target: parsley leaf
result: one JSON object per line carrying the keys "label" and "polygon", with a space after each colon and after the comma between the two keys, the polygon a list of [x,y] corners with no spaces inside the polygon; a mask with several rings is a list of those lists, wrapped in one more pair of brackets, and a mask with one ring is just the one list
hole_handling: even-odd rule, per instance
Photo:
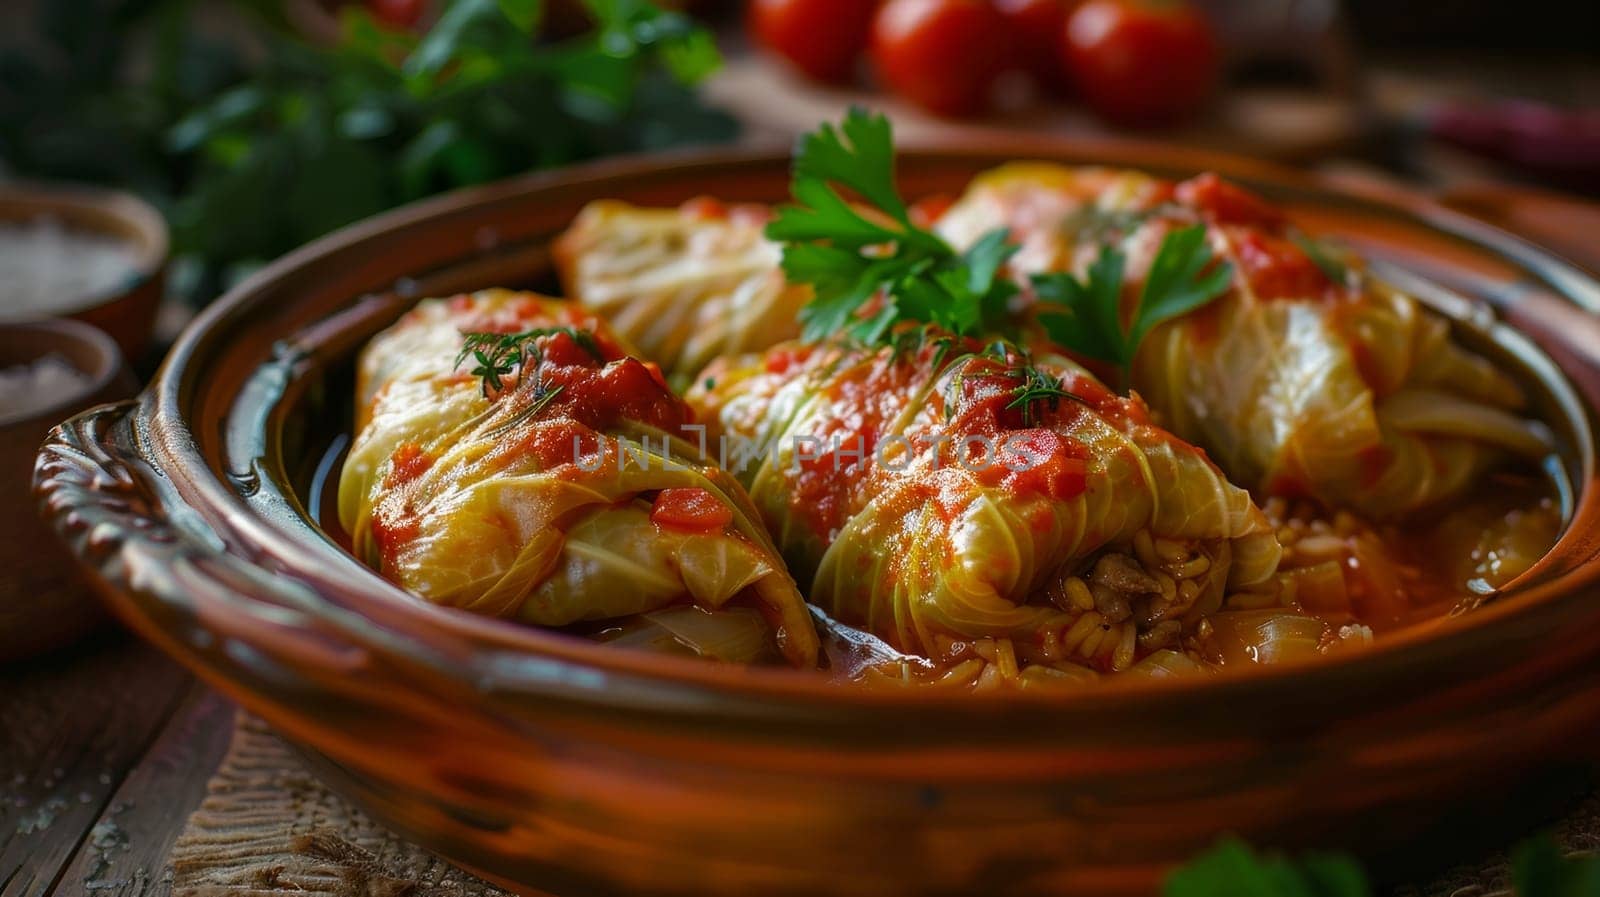
{"label": "parsley leaf", "polygon": [[1038,312],[1040,322],[1052,340],[1063,346],[1088,357],[1120,365],[1126,364],[1132,354],[1128,347],[1128,339],[1122,328],[1120,307],[1125,258],[1120,251],[1106,244],[1089,267],[1086,278],[1081,281],[1069,274],[1038,275],[1032,280],[1042,303]]}
{"label": "parsley leaf", "polygon": [[[958,253],[939,236],[915,225],[895,183],[895,155],[891,125],[886,118],[853,107],[839,126],[828,123],[801,138],[795,151],[791,192],[795,204],[781,208],[766,230],[768,238],[784,244],[782,266],[789,281],[812,286],[814,297],[799,313],[805,339],[815,341],[842,334],[869,344],[883,342],[903,321],[933,324],[961,335],[1011,331],[1007,304],[1018,288],[1000,276],[1002,267],[1015,251],[1003,229],[988,233],[964,253]],[[861,209],[845,198],[842,188],[860,199]]]}
{"label": "parsley leaf", "polygon": [[1206,305],[1225,292],[1232,278],[1232,264],[1217,261],[1206,243],[1204,225],[1196,225],[1169,232],[1162,241],[1126,327],[1122,307],[1126,257],[1121,250],[1109,244],[1104,245],[1082,280],[1066,273],[1035,275],[1032,283],[1041,302],[1037,312],[1039,322],[1051,339],[1071,351],[1118,366],[1126,379],[1140,343],[1156,326]]}
{"label": "parsley leaf", "polygon": [[1232,268],[1227,262],[1202,273],[1215,260],[1207,245],[1204,225],[1195,225],[1168,233],[1161,244],[1145,283],[1130,334],[1129,363],[1135,349],[1151,329],[1163,322],[1188,313],[1220,296],[1231,282]]}

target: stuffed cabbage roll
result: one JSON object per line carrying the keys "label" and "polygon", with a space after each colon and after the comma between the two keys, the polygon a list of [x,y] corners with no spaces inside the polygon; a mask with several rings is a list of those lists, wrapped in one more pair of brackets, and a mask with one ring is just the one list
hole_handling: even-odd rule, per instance
{"label": "stuffed cabbage roll", "polygon": [[810,297],[810,289],[788,284],[778,267],[781,253],[762,233],[768,214],[762,206],[728,206],[703,198],[677,209],[642,208],[615,201],[592,202],[553,246],[565,293],[604,317],[650,359],[659,362],[674,381],[683,382],[719,355],[759,350],[798,335],[797,311]]}
{"label": "stuffed cabbage roll", "polygon": [[427,300],[370,343],[359,363],[359,430],[342,472],[338,509],[356,553],[406,589],[431,602],[547,627],[579,627],[599,636],[743,662],[777,656],[797,666],[814,666],[818,646],[810,615],[741,486],[686,440],[693,413],[666,387],[658,368],[633,358],[601,322],[573,305],[526,294],[494,291],[442,301]]}
{"label": "stuffed cabbage roll", "polygon": [[1155,426],[1140,401],[1118,397],[1064,356],[1029,358],[1002,343],[992,348],[929,333],[881,350],[789,342],[764,354],[717,362],[698,379],[690,395],[725,463],[748,487],[792,571],[815,603],[840,623],[861,628],[898,651],[931,658],[938,670],[959,680],[1046,681],[1129,669],[1147,660],[1163,669],[1190,664],[1196,627],[1236,589],[1272,588],[1280,548],[1263,514],[1197,450]]}
{"label": "stuffed cabbage roll", "polygon": [[956,245],[967,245],[992,227],[1005,226],[1021,247],[1011,261],[1013,276],[1085,271],[1106,244],[1118,247],[1126,257],[1125,300],[1135,296],[1165,235],[1177,228],[1202,223],[1212,251],[1232,265],[1232,286],[1219,300],[1155,329],[1138,349],[1131,381],[1165,427],[1205,448],[1232,479],[1263,495],[1313,499],[1325,507],[1351,509],[1377,519],[1390,518],[1459,496],[1482,474],[1512,458],[1542,459],[1551,449],[1543,427],[1523,416],[1525,396],[1515,381],[1456,342],[1446,321],[1348,259],[1310,241],[1263,199],[1210,174],[1177,184],[1130,172],[1021,162],[981,175],[939,221],[938,230]]}

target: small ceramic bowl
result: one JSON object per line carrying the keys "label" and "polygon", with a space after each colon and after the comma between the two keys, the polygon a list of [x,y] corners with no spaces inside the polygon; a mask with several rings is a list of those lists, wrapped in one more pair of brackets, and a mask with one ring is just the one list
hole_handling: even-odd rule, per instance
{"label": "small ceramic bowl", "polygon": [[72,640],[103,620],[103,612],[69,553],[37,514],[31,494],[32,461],[52,426],[78,411],[133,394],[137,389],[115,341],[98,328],[70,319],[51,320],[0,324],[0,371],[31,363],[55,352],[86,377],[78,389],[45,406],[13,415],[0,406],[0,530],[7,534],[0,542],[0,663],[48,650]]}
{"label": "small ceramic bowl", "polygon": [[[164,289],[169,247],[168,229],[159,211],[130,193],[73,185],[33,183],[0,184],[0,223],[20,224],[46,217],[59,222],[64,228],[113,237],[127,243],[133,252],[128,274],[108,290],[68,299],[44,314],[68,317],[89,323],[111,335],[126,358],[137,359],[147,345]],[[4,289],[0,286],[0,323],[12,317],[4,306]],[[21,319],[34,315],[14,315]]]}

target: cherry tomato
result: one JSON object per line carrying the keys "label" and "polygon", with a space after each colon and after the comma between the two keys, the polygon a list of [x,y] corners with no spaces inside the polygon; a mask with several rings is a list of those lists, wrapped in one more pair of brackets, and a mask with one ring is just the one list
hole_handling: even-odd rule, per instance
{"label": "cherry tomato", "polygon": [[410,30],[418,25],[427,7],[427,0],[365,0],[366,9],[381,23],[397,29]]}
{"label": "cherry tomato", "polygon": [[872,53],[878,75],[887,87],[933,113],[948,116],[970,115],[985,110],[996,78],[1007,66],[1009,43],[1005,20],[989,0],[889,0],[878,11],[872,27]]}
{"label": "cherry tomato", "polygon": [[868,0],[752,0],[749,9],[749,26],[756,41],[779,55],[811,79],[833,83],[849,82],[854,74],[857,60],[865,49],[869,38],[874,4]]}
{"label": "cherry tomato", "polygon": [[1039,87],[1051,92],[1064,92],[1067,81],[1060,54],[1061,35],[1072,3],[1067,0],[994,0],[995,5],[1006,20],[1015,55],[1014,62],[1018,68],[1028,73]]}
{"label": "cherry tomato", "polygon": [[1171,123],[1196,110],[1215,88],[1219,67],[1218,47],[1210,25],[1197,9],[1181,0],[1089,0],[1069,15],[1062,37],[1062,55],[1078,91],[1101,116],[1120,125],[1145,126]]}

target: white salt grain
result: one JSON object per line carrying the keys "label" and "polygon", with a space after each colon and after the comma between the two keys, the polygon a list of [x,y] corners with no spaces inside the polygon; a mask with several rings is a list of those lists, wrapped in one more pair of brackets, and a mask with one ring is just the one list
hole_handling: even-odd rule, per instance
{"label": "white salt grain", "polygon": [[50,353],[29,364],[0,368],[0,417],[23,416],[46,409],[82,393],[90,386],[90,377],[70,364],[65,358],[56,353]]}
{"label": "white salt grain", "polygon": [[18,223],[0,223],[0,319],[22,319],[78,310],[92,304],[92,300],[122,287],[137,268],[137,254],[134,245],[116,237],[67,227],[54,217],[44,216]]}

